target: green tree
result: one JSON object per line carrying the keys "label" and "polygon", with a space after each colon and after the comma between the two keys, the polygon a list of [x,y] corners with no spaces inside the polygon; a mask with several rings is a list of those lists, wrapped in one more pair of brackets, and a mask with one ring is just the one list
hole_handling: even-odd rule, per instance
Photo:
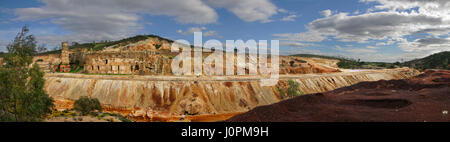
{"label": "green tree", "polygon": [[46,114],[50,113],[53,106],[53,100],[46,93],[43,89],[45,81],[43,77],[44,75],[37,64],[32,64],[32,59],[36,53],[36,41],[33,35],[28,35],[28,27],[23,27],[21,31],[17,35],[12,43],[7,46],[8,52],[4,59],[6,64],[0,68],[0,121],[42,121]]}
{"label": "green tree", "polygon": [[448,62],[448,58],[444,59],[443,58],[442,65],[443,70],[444,69],[448,69],[449,67],[448,68],[449,63]]}
{"label": "green tree", "polygon": [[101,105],[98,99],[94,98],[95,99],[92,99],[86,96],[83,96],[74,102],[74,107],[73,109],[77,111],[82,113],[82,115],[86,115],[95,111],[97,111],[101,112],[102,110]]}
{"label": "green tree", "polygon": [[303,92],[299,91],[299,89],[298,89],[300,84],[297,82],[292,80],[288,80],[288,88],[285,90],[280,88],[278,89],[280,93],[282,98],[284,99],[285,98],[292,98],[303,95]]}

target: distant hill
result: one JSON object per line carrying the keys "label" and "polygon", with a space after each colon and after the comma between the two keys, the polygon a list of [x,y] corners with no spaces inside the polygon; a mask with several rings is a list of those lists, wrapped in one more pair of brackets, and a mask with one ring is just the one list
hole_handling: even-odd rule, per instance
{"label": "distant hill", "polygon": [[341,61],[337,64],[340,68],[351,69],[374,69],[391,68],[395,68],[404,66],[423,70],[428,69],[450,69],[449,62],[450,55],[450,51],[444,51],[446,52],[442,52],[431,55],[424,58],[418,59],[413,60],[402,63],[398,62],[394,63],[376,62],[365,62],[347,58],[341,57],[336,57],[319,55],[305,54],[301,54],[293,55],[291,56],[304,57],[313,57],[317,58],[332,59],[339,60]]}
{"label": "distant hill", "polygon": [[380,69],[393,68],[400,67],[400,65],[399,63],[395,63],[375,62],[366,62],[348,58],[343,57],[327,56],[322,55],[304,54],[297,54],[292,56],[300,57],[319,58],[337,60],[341,61],[337,63],[337,64],[339,68],[350,69]]}
{"label": "distant hill", "polygon": [[449,62],[450,55],[450,51],[444,51],[446,52],[442,52],[431,55],[424,58],[418,59],[417,59],[403,63],[402,65],[414,68],[421,69],[450,69]]}
{"label": "distant hill", "polygon": [[[168,42],[173,42],[172,40],[168,39],[155,35],[137,35],[137,36],[126,38],[121,40],[113,41],[105,41],[94,43],[96,42],[77,44],[72,44],[70,47],[70,49],[74,50],[79,49],[83,49],[85,48],[90,50],[91,49],[95,51],[98,51],[103,49],[107,47],[119,44],[121,45],[125,45],[138,42],[142,40],[144,40],[150,37],[155,37],[160,39],[170,41]],[[50,51],[42,53],[39,55],[52,54],[59,53],[62,51],[60,50],[53,50],[55,51]]]}

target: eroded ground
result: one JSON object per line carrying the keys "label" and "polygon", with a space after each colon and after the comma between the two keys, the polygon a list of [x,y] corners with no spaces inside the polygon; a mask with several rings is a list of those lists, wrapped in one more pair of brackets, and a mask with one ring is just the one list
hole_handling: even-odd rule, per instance
{"label": "eroded ground", "polygon": [[405,68],[401,69],[385,70],[372,70],[353,72],[346,72],[323,74],[281,75],[278,84],[274,86],[260,86],[260,82],[261,76],[234,76],[230,77],[218,76],[214,77],[170,76],[145,76],[101,75],[67,74],[47,74],[45,88],[50,96],[57,100],[55,103],[57,108],[62,109],[70,109],[73,102],[81,96],[89,96],[94,98],[98,98],[106,111],[116,112],[138,121],[219,121],[227,119],[235,115],[246,112],[258,106],[274,104],[282,100],[278,91],[278,88],[286,84],[286,80],[293,80],[300,83],[299,90],[307,94],[312,93],[324,92],[366,81],[372,81],[396,79],[404,79],[420,74],[415,70]]}
{"label": "eroded ground", "polygon": [[319,93],[302,96],[270,105],[258,107],[246,113],[235,116],[227,120],[230,122],[309,122],[311,121],[316,122],[320,121],[331,122],[392,122],[432,122],[437,121],[450,122],[450,117],[448,113],[450,109],[450,71],[446,70],[435,71],[430,70],[418,76],[410,79],[394,80],[382,80],[374,82],[364,82],[351,86],[324,93]]}

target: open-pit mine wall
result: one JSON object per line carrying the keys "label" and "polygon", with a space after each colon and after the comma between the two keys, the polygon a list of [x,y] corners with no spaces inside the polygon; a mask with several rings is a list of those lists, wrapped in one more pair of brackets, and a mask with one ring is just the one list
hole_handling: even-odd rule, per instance
{"label": "open-pit mine wall", "polygon": [[278,91],[278,87],[285,87],[286,81],[290,79],[294,80],[300,83],[299,90],[305,93],[315,93],[333,90],[341,87],[348,86],[364,81],[375,81],[383,79],[387,80],[394,79],[402,79],[414,76],[420,74],[416,70],[404,69],[352,72],[346,72],[327,74],[282,75],[281,74],[279,83],[275,86],[264,87],[260,86],[259,77],[255,76],[239,77],[198,77],[154,76],[124,76],[69,74],[46,74],[46,80],[45,89],[50,96],[57,100],[75,100],[82,96],[89,96],[93,98],[98,98],[102,105],[113,110],[129,111],[130,115],[137,117],[168,116],[168,117],[190,115],[202,115],[244,112],[257,106],[275,103],[281,101],[280,96]]}

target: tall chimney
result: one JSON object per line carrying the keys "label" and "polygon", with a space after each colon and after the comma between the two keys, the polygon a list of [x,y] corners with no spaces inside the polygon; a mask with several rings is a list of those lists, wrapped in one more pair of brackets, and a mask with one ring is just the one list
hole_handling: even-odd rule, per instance
{"label": "tall chimney", "polygon": [[62,42],[62,50],[61,55],[62,65],[68,65],[70,64],[69,55],[69,49],[68,42]]}
{"label": "tall chimney", "polygon": [[62,42],[62,46],[61,59],[60,72],[70,72],[71,70],[69,56],[69,49],[68,42]]}

